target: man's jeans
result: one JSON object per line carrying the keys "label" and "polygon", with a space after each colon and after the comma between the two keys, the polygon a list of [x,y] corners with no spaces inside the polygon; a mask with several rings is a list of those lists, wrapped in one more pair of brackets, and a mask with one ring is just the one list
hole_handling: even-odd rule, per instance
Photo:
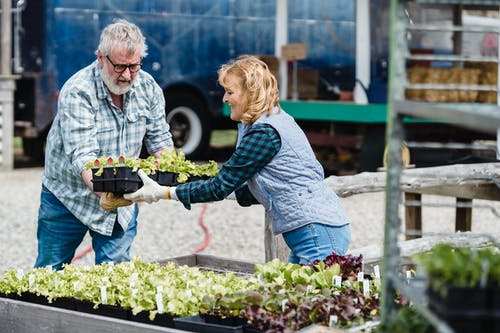
{"label": "man's jeans", "polygon": [[334,253],[338,255],[344,255],[349,246],[350,240],[350,228],[348,224],[343,226],[334,226],[312,223],[283,234],[284,239],[291,251],[289,262],[300,264],[307,264],[311,263],[315,260],[323,260],[328,256]]}
{"label": "man's jeans", "polygon": [[63,263],[71,263],[73,257],[77,248],[80,244],[88,230],[92,238],[92,246],[95,253],[95,264],[106,262],[118,263],[130,260],[130,248],[137,231],[137,222],[138,208],[135,204],[135,214],[126,231],[124,232],[118,222],[115,222],[114,228],[111,236],[105,236],[91,230],[73,215],[45,186],[42,186],[41,201],[39,211],[37,237],[38,239],[38,256],[34,267],[40,267],[51,266],[57,270],[62,268]]}

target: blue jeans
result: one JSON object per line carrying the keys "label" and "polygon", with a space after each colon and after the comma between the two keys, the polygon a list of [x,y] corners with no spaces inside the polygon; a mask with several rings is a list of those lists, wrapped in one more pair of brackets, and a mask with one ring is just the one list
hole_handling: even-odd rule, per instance
{"label": "blue jeans", "polygon": [[92,239],[92,246],[95,253],[95,264],[106,262],[118,263],[130,260],[130,248],[137,231],[137,222],[138,208],[135,204],[135,214],[126,231],[123,230],[118,222],[115,222],[114,228],[111,236],[105,236],[91,230],[79,220],[44,186],[42,186],[41,197],[41,202],[39,210],[37,235],[38,243],[38,256],[36,260],[35,267],[39,267],[52,266],[53,269],[60,270],[65,262],[70,264],[77,248],[82,241],[88,230]]}
{"label": "blue jeans", "polygon": [[332,226],[315,223],[312,223],[291,231],[283,233],[284,239],[291,251],[289,262],[300,264],[306,264],[311,263],[315,260],[322,260],[333,253],[340,255],[344,255],[348,248],[351,239],[350,232],[350,228],[348,224],[343,226]]}

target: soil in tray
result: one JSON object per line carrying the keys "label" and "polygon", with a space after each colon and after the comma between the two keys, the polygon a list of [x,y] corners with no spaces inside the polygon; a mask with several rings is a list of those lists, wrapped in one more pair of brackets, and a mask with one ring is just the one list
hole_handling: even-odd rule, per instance
{"label": "soil in tray", "polygon": [[0,297],[3,297],[22,301],[37,304],[49,306],[71,310],[75,310],[75,303],[74,299],[70,298],[63,297],[54,299],[49,303],[48,299],[44,296],[35,294],[35,293],[26,292],[21,295],[15,293],[7,294],[1,294],[0,292]]}
{"label": "soil in tray", "polygon": [[465,313],[453,314],[454,315],[446,314],[440,314],[439,317],[445,321],[452,328],[455,333],[485,332],[495,332],[492,330],[493,322],[489,316],[471,314]]}
{"label": "soil in tray", "polygon": [[92,302],[80,300],[75,300],[75,310],[77,311],[104,316],[127,320],[129,316],[129,310],[125,309],[118,306],[99,304],[98,308],[94,309],[94,303]]}
{"label": "soil in tray", "polygon": [[439,313],[447,313],[449,314],[467,312],[469,313],[484,314],[489,306],[489,291],[485,288],[479,288],[451,287],[447,290],[447,294],[443,296],[438,292],[431,289],[427,290],[429,305],[432,309]]}
{"label": "soil in tray", "polygon": [[94,192],[115,192],[116,188],[115,187],[115,180],[114,167],[104,167],[102,175],[96,176],[95,173],[100,169],[96,168],[92,168],[92,176],[93,188]]}
{"label": "soil in tray", "polygon": [[489,308],[489,290],[485,288],[468,288],[450,287],[447,292],[447,296],[443,296],[439,293],[430,289],[427,291],[429,298],[429,307],[442,319],[452,327],[455,333],[476,332],[492,332],[493,319]]}
{"label": "soil in tray", "polygon": [[116,167],[116,172],[114,182],[115,180],[115,193],[118,194],[131,193],[136,191],[142,186],[142,182],[138,176],[137,172],[133,172],[131,168],[127,167]]}
{"label": "soil in tray", "polygon": [[247,323],[246,319],[237,317],[222,317],[217,315],[203,314],[199,316],[207,323],[222,325],[229,326],[234,326],[243,325]]}
{"label": "soil in tray", "polygon": [[149,311],[142,311],[138,313],[135,316],[130,310],[129,319],[131,321],[144,323],[172,328],[174,328],[174,316],[167,314],[164,313],[160,314],[157,313],[154,319],[155,320],[150,320],[149,315]]}
{"label": "soil in tray", "polygon": [[17,300],[23,300],[23,296],[16,293],[10,293],[6,294],[4,293],[0,293],[0,297],[3,298],[5,298]]}
{"label": "soil in tray", "polygon": [[163,186],[176,186],[180,184],[177,181],[178,174],[173,172],[169,172],[159,171],[158,174],[158,183]]}
{"label": "soil in tray", "polygon": [[175,326],[176,329],[185,330],[193,332],[204,333],[244,333],[244,326],[240,324],[235,326],[215,324],[206,322],[205,319],[199,316],[190,316],[188,317],[184,317],[174,318]]}
{"label": "soil in tray", "polygon": [[159,174],[159,172],[155,172],[154,174],[149,174],[148,177],[156,182],[158,182]]}
{"label": "soil in tray", "polygon": [[248,324],[246,318],[234,317],[222,317],[217,315],[201,314],[200,313],[200,317],[204,319],[206,324],[215,324],[225,326],[233,326],[231,327],[243,325],[243,333],[263,333],[263,331],[253,328],[252,325]]}

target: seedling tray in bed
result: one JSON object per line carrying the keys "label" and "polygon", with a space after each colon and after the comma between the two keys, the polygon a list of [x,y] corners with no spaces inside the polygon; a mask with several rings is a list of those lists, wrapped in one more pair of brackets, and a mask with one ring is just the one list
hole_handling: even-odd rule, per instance
{"label": "seedling tray in bed", "polygon": [[240,275],[251,275],[255,273],[254,263],[247,262],[224,258],[208,255],[192,254],[190,255],[175,257],[158,261],[161,264],[165,264],[168,262],[173,262],[177,265],[185,265],[193,267],[198,267],[201,269],[217,272],[233,272]]}

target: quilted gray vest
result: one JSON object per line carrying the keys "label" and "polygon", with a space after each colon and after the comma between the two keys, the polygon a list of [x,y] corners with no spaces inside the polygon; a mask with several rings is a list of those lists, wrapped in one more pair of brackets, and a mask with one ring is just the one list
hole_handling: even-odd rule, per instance
{"label": "quilted gray vest", "polygon": [[[259,203],[263,205],[270,219],[273,232],[276,235],[292,230],[311,223],[319,223],[336,226],[341,226],[349,223],[348,219],[336,193],[325,184],[322,166],[317,160],[311,147],[304,133],[291,116],[276,108],[271,116],[263,115],[254,123],[265,123],[270,125],[278,131],[281,139],[281,149],[268,164],[247,182],[250,190]],[[239,123],[238,128],[238,144],[250,126]]]}

